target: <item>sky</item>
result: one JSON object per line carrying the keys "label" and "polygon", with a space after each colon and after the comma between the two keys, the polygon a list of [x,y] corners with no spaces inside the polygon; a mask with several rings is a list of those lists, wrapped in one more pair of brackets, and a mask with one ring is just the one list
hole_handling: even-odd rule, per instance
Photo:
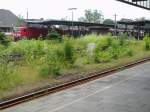
{"label": "sky", "polygon": [[96,10],[94,9],[100,10],[103,14],[105,19],[109,18],[114,19],[114,15],[117,14],[117,20],[119,20],[122,18],[134,19],[137,18],[142,17],[146,17],[148,20],[150,17],[150,11],[122,3],[119,2],[115,0],[0,0],[0,9],[6,9],[11,11],[18,16],[18,15],[22,15],[25,18],[27,18],[27,9],[28,11],[30,20],[31,19],[38,19],[42,18],[47,19],[59,19],[64,18],[68,20],[71,20],[71,11],[68,10],[68,8],[76,8],[78,9],[74,11],[74,20],[77,20],[79,17],[84,16],[84,11],[85,9],[89,9]]}

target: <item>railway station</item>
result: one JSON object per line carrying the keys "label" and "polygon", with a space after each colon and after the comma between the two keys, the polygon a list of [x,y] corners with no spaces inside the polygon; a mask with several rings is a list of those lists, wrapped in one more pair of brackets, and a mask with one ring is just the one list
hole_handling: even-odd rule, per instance
{"label": "railway station", "polygon": [[[92,34],[96,34],[98,35],[100,34],[105,35],[111,32],[112,34],[115,30],[115,26],[114,24],[110,25],[106,24],[93,23],[81,22],[73,21],[69,21],[51,20],[48,20],[44,21],[26,21],[27,26],[30,27],[34,26],[35,25],[44,26],[48,28],[50,30],[52,30],[53,26],[59,25],[57,26],[60,28],[58,28],[61,32],[62,35],[73,35],[73,36],[78,37],[82,35]],[[144,36],[145,35],[150,35],[150,21],[148,20],[143,20],[139,21],[121,21],[117,21],[117,28],[118,36],[120,32],[125,32],[129,33],[129,31],[132,35],[134,37],[139,40],[140,38],[141,40]],[[73,23],[73,27],[72,29],[72,25]],[[72,30],[73,30],[73,34],[72,34]]]}
{"label": "railway station", "polygon": [[[0,14],[5,16],[10,15],[6,20],[2,17],[0,18],[0,112],[150,112],[150,19],[126,19],[128,18],[117,19],[117,14],[115,14],[115,20],[108,19],[104,22],[102,13],[97,10],[85,10],[85,17],[81,17],[79,22],[73,19],[76,8],[70,8],[67,10],[71,11],[72,17],[70,20],[56,19],[29,19],[28,17],[30,13],[27,10],[27,19],[18,19],[12,12],[2,9],[8,13],[6,14],[0,12]],[[112,0],[116,2],[109,1],[110,3],[119,4],[122,9],[127,6],[133,7],[138,9],[150,11],[150,0]],[[8,29],[1,28],[3,24],[9,22]],[[12,31],[12,35],[6,35],[3,31]],[[109,2],[105,2],[106,7],[110,6]],[[34,7],[37,11],[39,16],[40,10]],[[57,13],[56,8],[51,6]],[[49,0],[44,2],[50,4]],[[64,1],[69,4],[69,1],[65,0]],[[15,25],[11,24],[15,21]],[[42,1],[38,1],[39,2],[41,5]],[[91,2],[88,3],[92,6]]]}
{"label": "railway station", "polygon": [[69,21],[53,20],[46,20],[44,21],[26,21],[27,26],[30,27],[35,26],[33,25],[37,25],[46,26],[49,30],[53,30],[51,29],[55,26],[56,26],[60,27],[57,29],[61,29],[59,30],[63,32],[61,33],[65,33],[62,35],[70,35],[70,36],[72,35],[76,37],[78,36],[90,34],[106,34],[111,31],[109,30],[114,28],[114,27],[113,23],[112,25],[104,24],[95,23],[83,22],[75,21],[71,22],[73,21]]}

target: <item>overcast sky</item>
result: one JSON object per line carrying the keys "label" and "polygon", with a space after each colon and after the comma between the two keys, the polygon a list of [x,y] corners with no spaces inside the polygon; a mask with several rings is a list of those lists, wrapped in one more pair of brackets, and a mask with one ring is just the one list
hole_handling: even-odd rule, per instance
{"label": "overcast sky", "polygon": [[117,20],[119,20],[121,18],[126,18],[133,19],[137,18],[142,17],[150,18],[150,11],[149,11],[139,8],[121,3],[115,0],[0,0],[0,9],[6,9],[10,10],[17,15],[21,15],[24,16],[25,19],[26,17],[27,8],[29,11],[29,18],[33,18],[40,19],[38,18],[51,19],[56,19],[67,18],[69,21],[71,17],[71,12],[67,9],[73,7],[78,8],[74,13],[75,20],[80,17],[84,15],[84,10],[87,9],[95,9],[100,10],[102,11],[105,18],[105,19],[108,18],[114,19],[114,16],[115,12],[118,16],[117,15]]}

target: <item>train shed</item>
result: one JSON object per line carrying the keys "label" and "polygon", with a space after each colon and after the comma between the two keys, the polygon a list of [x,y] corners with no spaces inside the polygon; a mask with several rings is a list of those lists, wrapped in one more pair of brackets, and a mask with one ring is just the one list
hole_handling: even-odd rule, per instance
{"label": "train shed", "polygon": [[50,30],[52,27],[53,26],[57,26],[65,32],[65,34],[77,36],[88,34],[90,33],[90,34],[94,33],[95,34],[104,34],[108,33],[111,28],[114,28],[114,25],[109,25],[105,24],[95,23],[83,22],[75,21],[71,22],[73,21],[59,20],[44,20],[42,21],[26,21],[26,22],[28,26],[32,26],[36,24],[42,25],[48,27]]}
{"label": "train shed", "polygon": [[126,32],[130,32],[128,31],[133,32],[134,32],[134,36],[139,39],[143,38],[144,35],[150,35],[150,21],[148,20],[143,20],[139,21],[134,21],[130,22],[118,21],[117,23],[118,25],[118,29],[124,30]]}

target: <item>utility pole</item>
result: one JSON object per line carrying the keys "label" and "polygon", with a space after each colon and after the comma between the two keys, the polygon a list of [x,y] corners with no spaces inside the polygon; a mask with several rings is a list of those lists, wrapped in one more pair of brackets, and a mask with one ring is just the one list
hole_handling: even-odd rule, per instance
{"label": "utility pole", "polygon": [[27,21],[28,19],[29,13],[28,12],[28,8],[27,10]]}
{"label": "utility pole", "polygon": [[73,22],[74,15],[73,11],[77,9],[78,8],[70,8],[67,10],[71,10],[72,11],[72,31],[71,35],[73,36],[73,25],[74,27]]}
{"label": "utility pole", "polygon": [[115,15],[115,35],[117,35],[117,15],[115,13],[114,17]]}

